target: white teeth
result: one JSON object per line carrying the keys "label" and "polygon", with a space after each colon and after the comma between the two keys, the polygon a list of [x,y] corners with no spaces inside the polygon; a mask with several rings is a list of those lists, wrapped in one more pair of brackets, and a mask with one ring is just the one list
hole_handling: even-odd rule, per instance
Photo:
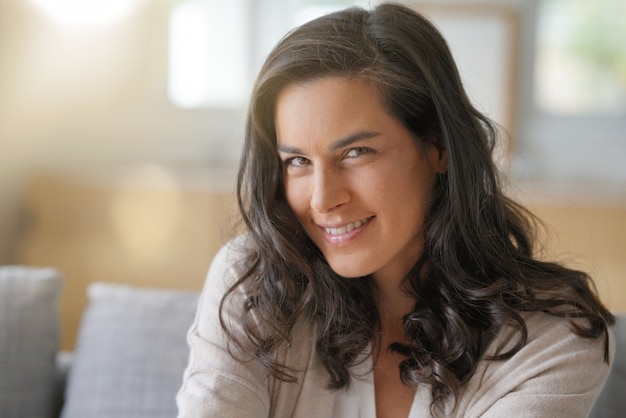
{"label": "white teeth", "polygon": [[367,222],[369,218],[351,223],[350,223],[338,228],[325,228],[325,230],[328,234],[333,235],[338,235],[353,231],[354,229],[358,229],[359,228]]}

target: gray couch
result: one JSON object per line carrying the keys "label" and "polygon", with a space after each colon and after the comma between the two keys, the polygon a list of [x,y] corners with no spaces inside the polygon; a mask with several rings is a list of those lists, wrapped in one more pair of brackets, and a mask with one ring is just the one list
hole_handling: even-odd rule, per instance
{"label": "gray couch", "polygon": [[[187,292],[139,288],[115,284],[98,283],[91,285],[88,291],[89,305],[82,318],[76,349],[73,353],[58,353],[58,295],[61,288],[61,277],[54,269],[0,266],[0,418],[171,418],[176,415],[175,394],[180,386],[188,355],[185,336],[196,310],[198,294]],[[615,329],[617,347],[614,367],[603,391],[591,414],[595,418],[623,417],[626,409],[626,318],[621,316]]]}
{"label": "gray couch", "polygon": [[175,395],[182,382],[182,375],[188,359],[186,333],[193,319],[199,294],[188,292],[139,288],[117,284],[93,283],[88,290],[89,304],[82,317],[76,347],[73,353],[58,352],[59,327],[57,302],[62,283],[56,270],[10,266],[0,267],[0,418],[159,418],[171,418],[176,416]]}

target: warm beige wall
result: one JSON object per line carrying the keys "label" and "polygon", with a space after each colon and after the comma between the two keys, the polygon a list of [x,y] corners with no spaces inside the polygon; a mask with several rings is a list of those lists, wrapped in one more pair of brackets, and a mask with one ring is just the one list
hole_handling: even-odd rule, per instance
{"label": "warm beige wall", "polygon": [[187,111],[172,107],[167,98],[167,36],[168,14],[173,0],[137,0],[138,7],[131,15],[116,23],[98,27],[65,27],[53,22],[27,0],[0,0],[0,237],[0,263],[11,262],[19,229],[19,208],[25,182],[29,175],[40,167],[90,167],[94,165],[108,166],[122,162],[162,162],[170,164],[209,164],[235,160],[239,152],[243,129],[244,111],[207,109]]}
{"label": "warm beige wall", "polygon": [[572,193],[536,191],[522,199],[546,225],[547,229],[541,236],[545,246],[545,254],[552,258],[565,262],[569,266],[586,271],[593,277],[602,300],[614,311],[626,312],[626,188],[623,192],[615,191],[603,193],[584,192]]}
{"label": "warm beige wall", "polygon": [[83,311],[87,304],[86,290],[90,283],[101,281],[141,286],[199,291],[203,285],[206,272],[215,253],[232,236],[236,223],[232,191],[233,173],[229,171],[190,169],[172,169],[156,165],[138,165],[115,170],[80,172],[66,171],[41,173],[30,180],[26,192],[28,210],[25,214],[25,224],[17,248],[16,260],[22,264],[51,266],[59,270],[65,279],[60,299],[61,327],[61,346],[65,349],[72,349]]}
{"label": "warm beige wall", "polygon": [[[93,160],[103,155],[103,144],[98,144],[90,138],[88,125],[98,118],[104,119],[123,103],[149,88],[149,72],[143,71],[149,62],[150,48],[138,48],[149,34],[142,31],[146,26],[138,22],[128,22],[98,31],[66,30],[56,26],[27,1],[15,0],[0,0],[0,165],[3,169],[0,184],[0,233],[3,237],[0,249],[0,263],[10,258],[17,228],[17,211],[23,177],[36,165],[52,163],[66,164],[76,159]],[[114,149],[119,138],[113,137],[107,148]],[[121,62],[125,65],[114,65]]]}

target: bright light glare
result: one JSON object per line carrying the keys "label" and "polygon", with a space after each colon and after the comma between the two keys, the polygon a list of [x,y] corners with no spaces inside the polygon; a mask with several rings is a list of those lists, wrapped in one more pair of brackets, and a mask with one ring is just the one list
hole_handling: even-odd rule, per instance
{"label": "bright light glare", "polygon": [[174,7],[170,15],[169,42],[169,69],[168,94],[171,101],[177,106],[184,108],[191,108],[205,106],[234,107],[242,105],[246,91],[246,67],[247,33],[245,0],[222,2],[195,0],[183,0]]}
{"label": "bright light glare", "polygon": [[80,26],[85,26],[104,25],[114,23],[127,17],[135,11],[139,4],[140,0],[29,0],[35,5],[51,19],[60,24],[73,27]]}

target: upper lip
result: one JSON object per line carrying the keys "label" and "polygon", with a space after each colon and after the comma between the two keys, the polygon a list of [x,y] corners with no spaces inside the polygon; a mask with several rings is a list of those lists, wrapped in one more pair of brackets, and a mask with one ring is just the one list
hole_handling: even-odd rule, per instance
{"label": "upper lip", "polygon": [[346,226],[346,225],[355,223],[361,221],[359,222],[364,222],[374,217],[372,216],[366,216],[368,217],[359,218],[354,220],[346,221],[322,223],[318,223],[316,222],[318,226],[319,226],[326,229],[335,228],[340,228]]}

